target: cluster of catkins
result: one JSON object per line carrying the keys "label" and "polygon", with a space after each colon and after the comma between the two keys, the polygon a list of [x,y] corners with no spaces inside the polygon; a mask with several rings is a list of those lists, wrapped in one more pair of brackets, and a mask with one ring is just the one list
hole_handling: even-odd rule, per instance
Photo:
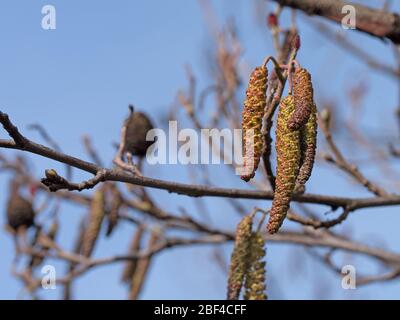
{"label": "cluster of catkins", "polygon": [[264,260],[266,254],[265,247],[265,241],[260,233],[252,231],[253,221],[253,215],[248,215],[243,218],[237,227],[235,243],[231,258],[228,282],[227,298],[230,300],[238,300],[243,288],[243,298],[246,300],[263,300],[267,299],[265,282],[266,264]]}
{"label": "cluster of catkins", "polygon": [[[285,219],[293,193],[305,193],[305,184],[311,175],[315,157],[317,130],[317,112],[313,97],[313,90],[311,76],[306,69],[297,66],[292,73],[292,92],[280,101],[276,130],[276,152],[277,156],[276,183],[273,201],[267,228],[269,233],[276,233]],[[241,178],[248,182],[255,175],[263,150],[264,139],[262,133],[263,118],[266,105],[267,77],[268,73],[266,67],[258,67],[252,73],[249,83],[244,104],[242,128],[244,132],[244,166],[248,170]],[[249,142],[246,133],[249,129],[253,131],[253,147]],[[247,168],[250,164],[254,164],[251,168]]]}

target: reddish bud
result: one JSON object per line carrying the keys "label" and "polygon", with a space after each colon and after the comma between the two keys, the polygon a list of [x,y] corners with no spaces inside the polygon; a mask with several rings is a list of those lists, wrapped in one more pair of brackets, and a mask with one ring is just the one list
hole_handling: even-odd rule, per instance
{"label": "reddish bud", "polygon": [[297,50],[299,50],[301,46],[301,42],[299,34],[296,34],[292,41],[292,47],[296,49]]}
{"label": "reddish bud", "polygon": [[273,27],[277,27],[278,25],[278,19],[276,15],[272,13],[270,13],[267,18],[267,23],[268,27],[273,28]]}

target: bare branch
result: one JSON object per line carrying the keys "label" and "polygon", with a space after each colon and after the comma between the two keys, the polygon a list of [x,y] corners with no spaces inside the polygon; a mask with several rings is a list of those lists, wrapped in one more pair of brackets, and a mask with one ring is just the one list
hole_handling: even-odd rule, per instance
{"label": "bare branch", "polygon": [[89,155],[94,163],[95,163],[99,166],[103,167],[103,163],[95,149],[93,147],[90,137],[86,135],[83,135],[82,138],[83,143],[86,150]]}
{"label": "bare branch", "polygon": [[[133,175],[118,169],[106,169],[105,177],[105,181],[110,181],[123,182],[141,186],[165,190],[172,193],[196,197],[219,197],[266,200],[272,200],[273,196],[273,192],[269,191],[249,190],[213,187],[200,185],[193,185],[167,181],[141,176]],[[333,207],[344,207],[350,204],[354,210],[363,208],[372,207],[392,206],[400,204],[400,195],[392,195],[385,197],[359,198],[352,198],[310,194],[294,195],[292,201],[303,203],[309,203],[325,205]],[[103,169],[95,164],[76,158],[41,145],[29,140],[18,133],[20,139],[24,141],[22,146],[11,140],[0,140],[0,147],[15,149],[32,153],[63,163],[68,164],[74,167],[95,175]],[[0,113],[0,121],[4,126],[4,121],[10,125],[8,116],[4,117],[5,113]],[[19,131],[12,125],[17,132]]]}
{"label": "bare branch", "polygon": [[96,186],[98,183],[106,181],[107,175],[107,170],[103,169],[99,170],[93,178],[79,183],[71,183],[66,179],[62,177],[53,169],[49,169],[45,171],[46,178],[42,178],[41,182],[48,187],[50,191],[54,192],[59,190],[66,189],[70,191],[74,190],[81,191],[85,189],[90,189]]}
{"label": "bare branch", "polygon": [[387,38],[397,44],[400,44],[400,17],[395,13],[386,12],[382,10],[373,9],[363,5],[340,0],[326,0],[322,1],[318,0],[272,0],[283,6],[287,6],[292,8],[301,10],[310,15],[318,15],[339,23],[341,23],[344,16],[341,9],[346,5],[350,5],[354,7],[357,15],[356,28],[358,30],[379,38]]}
{"label": "bare branch", "polygon": [[328,125],[326,120],[327,116],[323,115],[322,116],[319,123],[328,145],[331,151],[334,156],[334,158],[330,156],[326,156],[324,159],[336,165],[351,176],[357,181],[371,192],[378,196],[383,197],[389,196],[389,194],[383,189],[365,177],[359,170],[355,165],[349,163],[344,157],[334,141]]}

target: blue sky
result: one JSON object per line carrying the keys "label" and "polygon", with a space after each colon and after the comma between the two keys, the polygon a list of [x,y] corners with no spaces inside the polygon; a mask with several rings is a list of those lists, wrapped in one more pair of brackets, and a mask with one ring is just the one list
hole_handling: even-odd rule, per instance
{"label": "blue sky", "polygon": [[[0,89],[0,106],[27,135],[40,142],[38,134],[28,130],[27,125],[34,123],[42,124],[67,153],[87,159],[81,141],[82,134],[89,134],[102,157],[110,166],[114,151],[112,143],[118,141],[120,125],[127,113],[127,105],[132,102],[137,108],[148,112],[159,126],[165,118],[179,88],[187,87],[184,64],[190,64],[199,81],[200,88],[210,84],[209,75],[204,70],[207,63],[206,48],[210,38],[199,3],[193,0],[145,1],[43,1],[1,0],[0,5]],[[369,132],[369,136],[380,141],[398,143],[398,129],[393,113],[397,105],[398,93],[395,81],[372,71],[361,62],[332,44],[306,23],[303,15],[299,15],[299,24],[303,44],[298,60],[313,73],[317,101],[334,101],[345,116],[349,111],[345,89],[365,78],[370,89],[364,103],[364,112],[361,119],[361,128]],[[268,290],[270,298],[398,298],[399,282],[372,285],[349,292],[341,289],[339,278],[311,258],[302,248],[283,245],[270,245],[268,249]],[[206,247],[177,248],[164,252],[155,258],[142,297],[160,299],[225,298],[226,275],[211,261],[212,250]],[[244,50],[242,61],[251,67],[260,63],[264,56],[274,53],[268,29],[260,26],[254,16],[256,1],[234,0],[211,1],[221,22],[234,16]],[[400,250],[397,227],[400,222],[397,207],[365,210],[352,216],[338,231],[344,230],[357,239],[376,246],[384,245],[394,251]],[[81,299],[122,299],[126,297],[126,288],[119,283],[121,265],[112,265],[93,270],[75,283],[75,297]],[[327,165],[318,165],[308,186],[308,192],[337,195],[369,196],[364,190],[349,183],[343,174],[334,172]],[[0,299],[14,299],[20,291],[21,284],[10,276],[12,245],[9,235],[2,231],[0,235]],[[102,239],[98,245],[95,255],[99,257],[124,252],[127,248],[133,229],[128,225],[122,225],[111,239]],[[394,60],[388,44],[353,31],[347,31],[346,36],[372,55],[392,64]],[[67,248],[72,246],[72,234],[77,231],[79,218],[85,213],[82,208],[65,204],[60,213],[62,229],[59,239]],[[239,218],[224,201],[216,199],[206,201],[214,225],[226,228],[234,227]],[[163,191],[153,191],[160,204],[174,212],[179,204],[201,217],[192,199],[183,196],[171,195]],[[145,167],[145,173],[152,177],[188,181],[187,169],[181,166]],[[41,27],[41,7],[47,4],[53,4],[57,11],[57,29],[45,31]],[[212,169],[219,186],[246,188],[236,176],[227,176],[228,171]],[[45,169],[50,167],[62,170],[62,165],[32,155],[33,173],[40,178]],[[0,205],[4,208],[8,176],[3,174],[0,183]],[[353,261],[359,269],[372,272],[376,270],[363,259]],[[47,299],[59,298],[60,290],[40,292],[40,296]],[[360,168],[373,178],[376,174],[374,167],[364,163]],[[265,16],[272,5],[260,0],[261,16]],[[338,141],[346,147],[353,146],[346,136],[339,136]],[[271,205],[267,203],[242,201],[246,207]],[[87,175],[74,170],[74,180],[84,179]],[[230,255],[231,245],[222,246],[226,257]],[[288,25],[288,14],[284,13],[281,24]],[[320,213],[327,211],[326,207],[313,207]],[[355,159],[363,153],[349,152]],[[0,218],[0,224],[4,226],[4,213]],[[56,264],[57,270],[63,271],[63,266]],[[15,152],[6,151],[7,156],[12,156]],[[400,5],[396,4],[393,9],[399,11]],[[349,262],[344,255],[343,263]]]}

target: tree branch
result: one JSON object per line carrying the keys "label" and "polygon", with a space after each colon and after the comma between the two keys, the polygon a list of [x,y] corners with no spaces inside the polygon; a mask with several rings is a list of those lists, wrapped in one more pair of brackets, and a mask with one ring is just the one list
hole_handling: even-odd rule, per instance
{"label": "tree branch", "polygon": [[272,0],[283,6],[286,6],[303,11],[310,15],[319,15],[333,21],[340,23],[345,15],[342,12],[342,8],[346,5],[350,5],[354,7],[356,11],[356,29],[363,32],[379,38],[388,38],[396,44],[400,44],[400,17],[395,13],[391,13],[346,1],[336,0],[326,0],[322,1],[318,0]]}
{"label": "tree branch", "polygon": [[[105,169],[97,165],[57,151],[36,143],[22,136],[14,125],[10,121],[7,115],[0,111],[0,121],[11,136],[16,138],[20,143],[10,140],[0,140],[0,148],[9,148],[33,153],[71,166],[96,175],[100,171],[105,170],[106,181],[110,181],[123,182],[146,187],[165,190],[171,193],[175,193],[195,197],[219,197],[248,199],[273,200],[273,191],[248,190],[228,188],[224,188],[187,184],[167,181],[141,176],[136,176],[118,169]],[[392,195],[387,197],[353,198],[331,196],[312,194],[306,194],[302,195],[293,195],[293,201],[303,203],[308,203],[325,205],[333,207],[333,208],[351,206],[353,210],[364,208],[373,207],[392,206],[400,204],[400,195]]]}

